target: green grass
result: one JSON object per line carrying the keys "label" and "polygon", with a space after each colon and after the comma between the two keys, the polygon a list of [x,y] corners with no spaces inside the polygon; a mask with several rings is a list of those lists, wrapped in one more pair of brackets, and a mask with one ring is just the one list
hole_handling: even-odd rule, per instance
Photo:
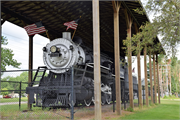
{"label": "green grass", "polygon": [[[19,98],[2,98],[4,99],[0,99],[0,103],[14,102],[19,102]],[[23,102],[27,101],[29,99],[26,97],[22,97],[21,100]]]}
{"label": "green grass", "polygon": [[[133,103],[138,103],[138,99],[133,99]],[[151,97],[149,95],[148,99],[149,97],[149,104],[151,101]],[[146,103],[146,100],[144,100],[144,103]],[[142,101],[143,103],[143,98]],[[158,99],[157,98],[157,100],[158,100]]]}
{"label": "green grass", "polygon": [[170,96],[166,96],[166,95],[161,99],[170,99],[171,100],[180,99],[180,98],[175,97],[174,95]]}
{"label": "green grass", "polygon": [[47,109],[43,110],[41,109],[43,108],[37,107],[33,107],[33,111],[23,112],[23,110],[28,110],[27,105],[28,104],[21,104],[21,108],[19,111],[19,106],[18,104],[16,105],[4,105],[0,106],[0,119],[15,119],[13,120],[19,119],[17,120],[22,119],[30,119],[28,120],[34,119],[32,120],[41,119],[65,119],[65,117],[63,117],[58,113],[51,111],[53,110],[48,111]]}
{"label": "green grass", "polygon": [[[124,116],[118,116],[114,118],[110,118],[113,116],[108,116],[104,118],[106,119],[117,120],[122,119],[120,120],[129,119],[151,119],[149,120],[156,119],[156,120],[163,119],[180,119],[180,99],[177,100],[161,99],[161,104],[157,105],[153,105],[149,107],[144,106],[143,109],[136,108],[132,113]],[[66,116],[70,116],[70,112],[69,110],[63,111],[62,112],[60,108],[58,111],[49,110],[51,111],[45,110],[40,109],[42,108],[37,107],[33,107],[33,111],[23,112],[21,111],[26,110],[27,110],[27,104],[22,104],[21,106],[21,110],[19,110],[19,108],[18,104],[16,105],[4,105],[0,106],[0,119],[41,119],[65,119],[67,118],[60,116],[62,115]],[[90,112],[85,108],[81,110],[88,113]],[[80,117],[77,118],[80,119]]]}
{"label": "green grass", "polygon": [[21,110],[19,110],[19,104],[15,104],[13,105],[4,105],[0,106],[0,110],[1,114],[3,112],[15,112],[27,109],[27,104],[21,104]]}
{"label": "green grass", "polygon": [[176,100],[161,100],[161,104],[158,105],[149,109],[136,111],[134,112],[135,114],[128,115],[123,117],[117,118],[120,119],[177,119],[179,120],[180,118],[180,99]]}

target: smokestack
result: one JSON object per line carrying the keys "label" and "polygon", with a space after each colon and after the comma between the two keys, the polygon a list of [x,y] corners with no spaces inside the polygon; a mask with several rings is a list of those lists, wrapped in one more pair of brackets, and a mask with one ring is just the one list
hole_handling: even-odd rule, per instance
{"label": "smokestack", "polygon": [[71,32],[63,32],[62,34],[63,38],[70,40],[71,40]]}

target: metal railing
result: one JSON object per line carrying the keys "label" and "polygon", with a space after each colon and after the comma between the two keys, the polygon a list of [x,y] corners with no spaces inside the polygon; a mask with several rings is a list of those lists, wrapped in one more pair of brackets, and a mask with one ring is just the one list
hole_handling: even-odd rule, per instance
{"label": "metal railing", "polygon": [[[3,76],[1,76],[1,88],[0,93],[4,95],[4,99],[0,99],[0,105],[6,105],[10,104],[10,105],[14,104],[18,105],[19,108],[18,109],[22,111],[24,110],[24,104],[27,104],[28,98],[27,99],[27,94],[25,94],[26,90],[26,87],[31,86],[32,83],[28,83],[28,71],[36,71],[39,69],[35,69],[31,70],[19,70],[3,71]],[[76,75],[80,75],[87,76],[85,75],[93,76],[93,71],[90,71],[82,69],[71,67],[73,68],[69,69],[71,78],[69,82],[70,87],[71,91],[71,97],[70,101],[71,105],[70,108],[66,109],[66,111],[70,111],[69,117],[64,115],[60,114],[59,115],[64,117],[74,119],[74,115],[77,111],[78,110],[74,110],[73,99],[74,101],[74,86],[75,82],[74,77]],[[129,83],[122,80],[121,81],[122,104],[124,104],[124,109],[126,109],[129,101],[127,100],[126,102],[125,93],[127,91],[124,85]],[[107,78],[112,80],[113,81],[111,85],[112,87],[112,95],[113,111],[115,111],[115,81],[114,77],[111,77],[107,75],[103,74],[102,73],[102,77],[107,77]],[[33,83],[34,85],[38,85],[40,78],[32,77],[34,78]],[[143,94],[145,97],[145,93],[144,86],[142,86]],[[138,88],[138,84],[133,84],[133,88],[134,87]],[[34,72],[33,72],[33,76],[39,76]],[[48,76],[46,73],[43,75],[47,77]],[[46,69],[46,71],[49,71],[51,69]],[[143,98],[143,104],[145,104],[144,101],[144,97]],[[80,83],[81,86],[82,82],[82,80]],[[7,97],[12,97],[12,98],[7,99],[9,98]],[[136,96],[138,97],[138,92]],[[135,104],[138,104],[139,106],[139,102]],[[15,100],[13,97],[16,97]],[[9,109],[11,109],[10,106]],[[23,108],[22,106],[23,103]]]}

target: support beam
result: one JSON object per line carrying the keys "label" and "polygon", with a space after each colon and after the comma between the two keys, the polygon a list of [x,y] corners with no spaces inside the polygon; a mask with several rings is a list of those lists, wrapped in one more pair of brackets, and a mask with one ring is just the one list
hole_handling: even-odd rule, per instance
{"label": "support beam", "polygon": [[[29,36],[29,64],[28,68],[30,71],[29,70],[28,73],[28,83],[31,83],[33,78],[32,79],[33,73],[33,71],[31,71],[33,69],[33,40],[34,34],[33,36]],[[30,99],[28,94],[28,109],[31,110],[32,108],[32,104],[29,104],[29,99]],[[21,21],[24,27],[27,25],[22,19]]]}
{"label": "support beam", "polygon": [[[30,71],[28,73],[28,83],[31,83],[32,81],[32,77],[33,71],[31,71],[33,68],[33,38],[34,34],[33,36],[29,36],[29,69]],[[31,109],[32,108],[32,104],[29,104],[29,94],[28,97],[28,109]]]}
{"label": "support beam", "polygon": [[168,62],[168,72],[169,84],[170,92],[169,90],[169,95],[171,95],[171,59],[169,59]]}
{"label": "support beam", "polygon": [[147,74],[147,62],[146,57],[147,51],[147,47],[145,44],[144,51],[144,66],[145,80],[145,92],[146,104],[147,108],[149,105],[148,92],[148,87]]}
{"label": "support beam", "polygon": [[151,96],[151,104],[154,104],[153,99],[153,90],[152,77],[152,71],[151,58],[151,51],[149,51],[149,66],[150,78],[150,82]]}
{"label": "support beam", "polygon": [[157,80],[158,92],[158,102],[160,105],[160,92],[159,79],[159,72],[158,59],[158,54],[156,54],[156,58],[157,68]]}
{"label": "support beam", "polygon": [[[140,60],[140,51],[141,53],[140,48],[140,39],[137,44],[138,49],[137,60],[138,75],[138,99],[140,108],[144,107],[143,106],[142,99],[142,92],[141,79],[141,67],[140,63],[141,65]],[[134,23],[134,25],[136,33],[140,32],[139,31],[139,30],[136,23]]]}
{"label": "support beam", "polygon": [[132,79],[133,81],[132,76],[132,65],[131,58],[132,54],[131,47],[131,31],[132,21],[133,21],[130,15],[128,14],[126,8],[124,12],[125,12],[126,23],[127,27],[127,31],[128,43],[128,47],[127,45],[128,49],[128,71],[129,85],[129,96],[130,106],[133,110],[134,109],[133,98],[133,83]]}
{"label": "support beam", "polygon": [[99,26],[100,28],[99,23],[99,0],[94,0],[92,1],[93,17],[93,42],[94,64],[94,89],[95,105],[95,120],[101,120],[102,117],[101,116],[102,112],[101,114],[101,80],[100,63],[100,31]]}
{"label": "support beam", "polygon": [[[10,9],[3,6],[1,6],[1,12],[4,12],[5,14],[9,14],[13,17],[18,18],[20,20],[22,20],[28,24],[32,24],[36,22],[36,21],[31,20],[33,19],[26,18],[19,14],[11,10]],[[49,33],[53,34],[55,36],[60,33],[56,32],[58,31],[52,30],[49,28],[48,28],[46,24],[42,24],[47,27],[45,28],[48,29]]]}
{"label": "support beam", "polygon": [[9,18],[10,18],[10,14],[8,14],[4,17],[6,18],[3,18],[2,22],[1,20],[1,27],[5,21]]}
{"label": "support beam", "polygon": [[155,105],[157,102],[157,87],[156,82],[157,84],[156,77],[156,72],[155,59],[155,54],[153,54],[153,65],[154,79],[154,89],[155,93],[154,91],[155,95]]}
{"label": "support beam", "polygon": [[27,25],[22,19],[21,21],[23,25],[24,28],[26,25]]}
{"label": "support beam", "polygon": [[161,95],[162,99],[164,97],[163,94],[163,90],[162,83],[163,79],[162,74],[162,68],[164,67],[160,66],[159,73],[159,78],[160,84],[161,88],[160,86]]}
{"label": "support beam", "polygon": [[170,84],[169,82],[170,86],[170,95],[172,95],[171,90],[171,66],[169,66],[169,76]]}
{"label": "support beam", "polygon": [[115,86],[116,90],[116,111],[118,115],[121,115],[121,89],[120,74],[120,51],[119,47],[120,49],[119,45],[120,47],[119,40],[119,12],[121,1],[120,3],[118,2],[112,1],[112,3],[114,11],[114,52],[115,56],[114,54],[115,58],[115,82],[116,88]]}
{"label": "support beam", "polygon": [[[0,65],[0,90],[1,90],[1,70],[2,72],[1,68],[2,69]],[[1,55],[1,46],[2,48],[1,44],[2,42],[1,41],[1,37],[0,40],[0,57]],[[2,26],[0,29],[0,36],[2,36]],[[1,62],[1,56],[0,58],[0,64]],[[0,5],[1,7],[1,3],[0,1]],[[1,95],[1,91],[0,91],[0,95]]]}
{"label": "support beam", "polygon": [[112,5],[113,7],[114,13],[119,13],[119,10],[121,6],[121,2],[117,1],[112,1]]}
{"label": "support beam", "polygon": [[120,56],[119,41],[119,13],[114,13],[114,50],[115,54],[114,52],[115,56],[115,77],[116,93],[116,106],[117,114],[120,115],[121,115],[121,90],[120,75]]}

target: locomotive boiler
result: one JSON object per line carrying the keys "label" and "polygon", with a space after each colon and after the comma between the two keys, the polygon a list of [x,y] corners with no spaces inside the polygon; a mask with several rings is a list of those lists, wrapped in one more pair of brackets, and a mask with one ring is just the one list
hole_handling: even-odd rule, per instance
{"label": "locomotive boiler", "polygon": [[[66,107],[70,106],[71,90],[71,69],[73,65],[74,71],[74,86],[73,101],[74,105],[83,104],[87,106],[94,102],[94,81],[93,77],[94,77],[93,71],[94,67],[93,58],[93,50],[90,48],[82,44],[82,40],[80,37],[76,37],[71,41],[71,33],[67,32],[63,32],[62,38],[58,38],[52,41],[46,45],[43,49],[43,59],[45,66],[41,67],[38,67],[37,71],[32,81],[26,89],[26,93],[29,94],[29,103],[31,104],[35,103],[34,107],[35,106],[42,107]],[[100,62],[101,66],[101,97],[102,105],[106,104],[104,103],[110,104],[112,100],[112,92],[115,74],[114,76],[114,59],[103,53],[101,53],[101,58]],[[127,64],[120,64],[120,77],[121,83],[124,87],[122,95],[123,93],[122,101],[128,101],[129,84],[128,83],[128,75]],[[137,78],[133,75],[133,83],[137,83]],[[36,80],[40,72],[42,73],[40,77],[41,77],[39,81]],[[137,92],[137,87],[133,85],[134,92]],[[46,77],[45,74],[48,69],[49,73]],[[123,61],[125,58],[121,57],[120,61]],[[33,98],[35,94],[35,99]]]}

